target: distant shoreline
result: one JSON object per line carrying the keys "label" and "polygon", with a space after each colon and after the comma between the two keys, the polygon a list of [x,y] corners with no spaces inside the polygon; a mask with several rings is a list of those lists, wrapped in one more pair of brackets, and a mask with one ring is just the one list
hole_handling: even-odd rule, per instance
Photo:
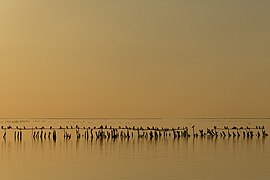
{"label": "distant shoreline", "polygon": [[126,117],[0,117],[0,119],[95,119],[99,120],[104,119],[137,119],[135,120],[142,119],[270,119],[270,117],[178,117],[174,118],[168,117],[130,117],[124,118]]}
{"label": "distant shoreline", "polygon": [[165,119],[160,117],[147,118],[143,117],[129,118],[122,118],[124,117],[119,118],[115,117],[117,118],[107,118],[109,117],[105,118],[107,117],[101,118],[85,117],[45,117],[35,118],[37,117],[33,118],[32,117],[30,118],[20,118],[17,117],[13,118],[0,118],[1,119]]}

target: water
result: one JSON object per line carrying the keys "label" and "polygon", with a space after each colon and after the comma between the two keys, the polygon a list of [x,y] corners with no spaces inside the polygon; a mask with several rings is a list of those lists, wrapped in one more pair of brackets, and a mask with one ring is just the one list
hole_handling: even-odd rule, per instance
{"label": "water", "polygon": [[[69,130],[73,137],[69,140],[64,140],[62,131],[58,131],[58,137],[56,142],[46,139],[40,140],[34,140],[31,136],[31,131],[23,132],[23,136],[22,141],[14,140],[13,130],[7,131],[7,137],[5,141],[2,137],[5,130],[0,130],[0,173],[2,179],[72,179],[146,179],[191,179],[195,180],[208,179],[270,179],[270,171],[268,171],[268,163],[270,159],[270,147],[269,137],[264,138],[260,137],[246,138],[241,137],[237,138],[207,138],[188,138],[173,139],[172,137],[156,139],[139,139],[135,137],[129,140],[125,139],[109,140],[87,140],[83,139],[77,140],[74,135],[74,130]],[[195,124],[195,129],[217,126],[249,126],[264,125],[267,132],[270,132],[270,119],[1,119],[0,124],[6,126],[18,127],[52,126],[56,127],[61,126],[74,126],[76,125],[90,127],[103,125],[114,126],[143,126],[170,127],[186,126],[190,127]]]}

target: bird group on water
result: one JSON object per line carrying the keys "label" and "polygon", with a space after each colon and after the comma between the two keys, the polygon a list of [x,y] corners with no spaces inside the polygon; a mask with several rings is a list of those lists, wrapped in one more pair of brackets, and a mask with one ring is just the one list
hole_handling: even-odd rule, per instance
{"label": "bird group on water", "polygon": [[134,137],[148,139],[154,139],[172,137],[175,139],[180,137],[185,138],[194,137],[192,138],[205,137],[226,137],[230,138],[231,137],[236,138],[240,137],[247,138],[251,138],[255,136],[259,138],[268,136],[264,126],[248,127],[237,127],[235,126],[231,127],[225,126],[221,128],[221,127],[214,126],[213,128],[199,129],[199,131],[195,133],[195,127],[193,124],[191,135],[188,128],[188,127],[167,128],[149,127],[145,128],[141,127],[127,127],[129,126],[121,127],[114,127],[105,125],[105,126],[102,125],[98,127],[79,127],[77,124],[75,127],[71,126],[61,127],[54,127],[50,126],[49,128],[41,127],[34,127],[29,128],[23,127],[18,127],[18,126],[14,128],[10,126],[5,127],[1,125],[1,129],[4,130],[3,138],[6,139],[7,134],[7,130],[14,130],[14,140],[22,140],[23,131],[32,130],[32,138],[36,140],[40,139],[44,139],[48,138],[50,141],[51,137],[55,142],[57,138],[57,131],[64,131],[63,139],[71,139],[72,135],[70,130],[75,130],[75,135],[76,139],[84,138],[87,139],[116,139],[120,138],[129,139]]}

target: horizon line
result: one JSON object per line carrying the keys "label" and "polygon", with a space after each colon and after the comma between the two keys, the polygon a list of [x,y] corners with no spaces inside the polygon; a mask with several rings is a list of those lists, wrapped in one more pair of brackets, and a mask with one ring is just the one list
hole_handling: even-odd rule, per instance
{"label": "horizon line", "polygon": [[270,117],[0,117],[0,119],[270,119]]}

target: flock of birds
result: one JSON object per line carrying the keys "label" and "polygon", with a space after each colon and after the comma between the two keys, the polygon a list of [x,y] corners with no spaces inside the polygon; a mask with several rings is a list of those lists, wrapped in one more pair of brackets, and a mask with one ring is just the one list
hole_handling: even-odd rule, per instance
{"label": "flock of birds", "polygon": [[180,138],[180,137],[184,138],[195,137],[193,138],[202,137],[229,137],[227,138],[233,137],[233,138],[241,136],[245,138],[252,138],[253,136],[260,137],[264,137],[268,136],[265,130],[265,126],[257,126],[254,128],[248,127],[238,127],[234,126],[230,128],[227,126],[220,128],[215,126],[211,129],[207,128],[206,130],[200,128],[198,132],[195,132],[195,126],[191,126],[192,130],[191,135],[188,128],[188,127],[167,128],[149,127],[145,128],[141,127],[127,127],[129,126],[121,127],[104,126],[94,127],[79,127],[77,124],[75,127],[71,126],[61,127],[52,127],[47,128],[43,127],[33,127],[29,128],[23,127],[18,127],[18,126],[14,128],[10,126],[5,127],[1,125],[1,129],[4,130],[3,138],[6,139],[7,134],[7,130],[14,130],[14,140],[22,140],[23,131],[30,130],[32,131],[32,138],[35,139],[50,139],[52,138],[55,142],[57,138],[57,131],[64,131],[63,135],[64,139],[71,139],[72,135],[70,132],[75,130],[75,137],[78,139],[82,138],[89,139],[94,139],[92,138],[101,139],[115,139],[122,138],[129,139],[135,137],[139,138],[152,139],[157,139],[162,137],[167,138],[167,137]]}

